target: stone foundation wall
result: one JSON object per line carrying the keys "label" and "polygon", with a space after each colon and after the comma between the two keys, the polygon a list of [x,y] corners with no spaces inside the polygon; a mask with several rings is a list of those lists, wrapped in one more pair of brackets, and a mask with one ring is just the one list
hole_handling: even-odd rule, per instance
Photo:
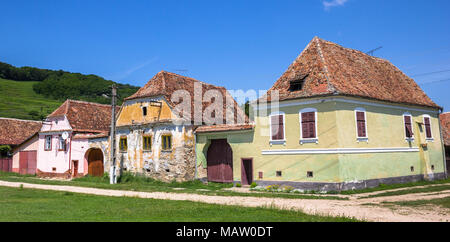
{"label": "stone foundation wall", "polygon": [[[312,182],[301,182],[279,181],[272,181],[256,180],[257,185],[262,186],[276,185],[285,186],[290,186],[301,190],[330,191],[338,191],[353,190],[357,190],[376,187],[382,184],[389,184],[404,183],[415,182],[425,180],[424,175],[414,175],[410,176],[394,177],[388,178],[374,179],[355,182],[328,183]],[[436,180],[445,179],[446,177],[445,173],[436,173],[430,180]]]}

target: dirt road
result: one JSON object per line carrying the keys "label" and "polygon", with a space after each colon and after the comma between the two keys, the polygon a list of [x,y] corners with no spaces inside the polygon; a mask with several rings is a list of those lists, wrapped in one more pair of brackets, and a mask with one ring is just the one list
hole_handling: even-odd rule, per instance
{"label": "dirt road", "polygon": [[[404,222],[415,221],[419,222],[444,221],[450,221],[450,213],[448,209],[433,206],[433,209],[418,209],[410,207],[392,207],[380,206],[380,203],[385,202],[411,201],[418,200],[426,200],[446,197],[450,196],[450,191],[444,191],[429,193],[419,193],[394,196],[357,199],[362,195],[341,195],[349,197],[349,200],[306,199],[267,198],[262,197],[216,196],[184,193],[142,192],[104,189],[70,186],[34,184],[15,182],[0,181],[0,186],[15,187],[21,187],[28,188],[49,190],[109,196],[122,196],[172,200],[182,200],[216,204],[231,205],[254,207],[269,206],[273,206],[282,209],[297,209],[309,214],[352,217],[362,220],[369,221]],[[378,191],[373,193],[365,193],[364,196],[379,193]]]}

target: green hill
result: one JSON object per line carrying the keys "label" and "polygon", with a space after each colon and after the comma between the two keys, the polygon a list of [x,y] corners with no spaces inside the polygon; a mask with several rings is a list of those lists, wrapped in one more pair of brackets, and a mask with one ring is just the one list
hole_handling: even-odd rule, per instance
{"label": "green hill", "polygon": [[81,100],[105,104],[111,104],[111,98],[110,96],[112,83],[116,85],[118,98],[117,103],[120,105],[123,99],[135,93],[140,88],[127,84],[122,84],[111,81],[95,75],[87,75],[79,73],[73,73],[61,70],[57,71],[32,67],[16,67],[0,61],[0,117],[41,120],[53,111],[67,99]]}
{"label": "green hill", "polygon": [[48,115],[49,114],[63,103],[63,101],[48,98],[43,95],[37,94],[33,91],[33,85],[37,83],[36,81],[17,81],[2,79],[0,77],[0,117],[16,118],[21,119],[30,119],[37,120]]}

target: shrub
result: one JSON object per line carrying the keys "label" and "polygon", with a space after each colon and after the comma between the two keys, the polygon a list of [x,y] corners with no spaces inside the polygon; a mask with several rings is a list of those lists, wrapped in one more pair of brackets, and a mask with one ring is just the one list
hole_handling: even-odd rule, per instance
{"label": "shrub", "polygon": [[236,187],[241,187],[242,185],[240,183],[236,183]]}
{"label": "shrub", "polygon": [[252,182],[250,186],[250,188],[254,188],[258,186],[257,185],[256,182]]}
{"label": "shrub", "polygon": [[283,189],[284,192],[288,193],[292,192],[295,188],[291,186],[284,186]]}
{"label": "shrub", "polygon": [[266,190],[270,192],[277,192],[280,186],[280,185],[273,184],[275,185],[270,185],[266,187]]}

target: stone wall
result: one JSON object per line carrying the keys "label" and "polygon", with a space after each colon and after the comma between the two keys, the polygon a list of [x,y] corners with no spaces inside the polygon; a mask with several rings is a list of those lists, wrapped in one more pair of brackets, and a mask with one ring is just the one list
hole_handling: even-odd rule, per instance
{"label": "stone wall", "polygon": [[[117,162],[123,169],[123,171],[127,171],[144,175],[162,181],[169,182],[174,180],[179,182],[193,180],[195,175],[194,133],[191,126],[167,124],[146,124],[144,125],[126,126],[118,127],[116,136],[117,158]],[[161,149],[162,145],[161,136],[169,134],[172,136],[172,149],[168,151]],[[151,136],[152,145],[151,150],[147,151],[143,149],[143,136]],[[127,137],[127,151],[120,151],[120,137]]]}

